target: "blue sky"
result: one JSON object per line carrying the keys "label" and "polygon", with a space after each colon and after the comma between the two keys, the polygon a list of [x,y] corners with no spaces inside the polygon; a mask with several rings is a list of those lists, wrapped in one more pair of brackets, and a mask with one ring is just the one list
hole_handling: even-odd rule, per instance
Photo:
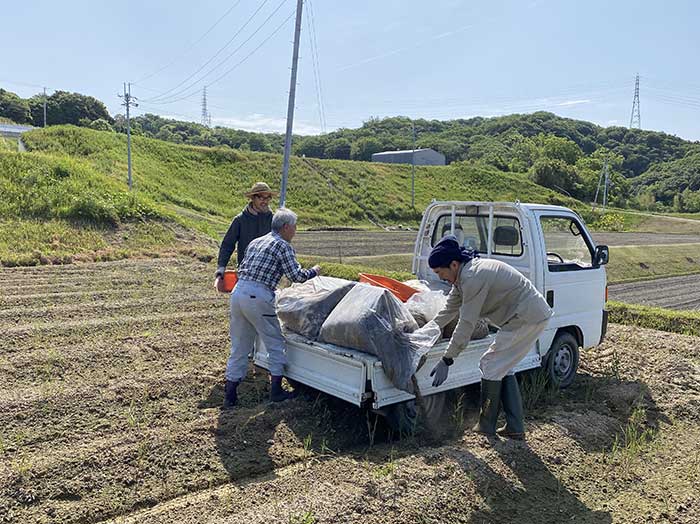
{"label": "blue sky", "polygon": [[[700,140],[700,37],[696,27],[700,16],[700,3],[689,1],[613,1],[497,0],[489,1],[306,0],[294,131],[304,134],[358,126],[371,117],[404,116],[445,119],[506,114],[542,110],[603,125],[629,125],[635,74],[640,73],[641,127],[664,131],[689,139]],[[37,86],[82,92],[103,100],[112,114],[122,112],[117,94],[125,80],[133,82],[132,93],[143,102],[136,113],[151,112],[180,119],[200,120],[202,87],[207,85],[212,123],[251,130],[284,131],[291,59],[295,0],[151,0],[110,2],[103,0],[26,0],[3,5],[3,49],[0,72],[0,86],[28,97],[39,90]],[[313,56],[317,56],[321,98],[314,77]],[[310,36],[315,35],[317,55],[312,53]],[[324,109],[321,119],[319,98]]]}

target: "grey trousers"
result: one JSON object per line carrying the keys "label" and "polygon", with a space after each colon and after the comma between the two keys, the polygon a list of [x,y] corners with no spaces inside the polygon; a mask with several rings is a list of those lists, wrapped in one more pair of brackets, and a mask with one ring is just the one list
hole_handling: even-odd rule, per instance
{"label": "grey trousers", "polygon": [[534,323],[524,322],[517,318],[503,325],[488,349],[482,356],[480,362],[480,368],[483,380],[502,380],[507,374],[512,374],[512,370],[527,354],[537,339],[547,326],[549,319]]}
{"label": "grey trousers", "polygon": [[237,283],[230,297],[230,325],[231,353],[227,363],[225,376],[228,381],[239,381],[246,376],[248,365],[248,355],[253,349],[257,335],[269,354],[270,374],[275,375],[283,375],[286,359],[286,342],[283,336],[275,307],[275,297],[274,292],[264,285],[256,282],[242,280]]}

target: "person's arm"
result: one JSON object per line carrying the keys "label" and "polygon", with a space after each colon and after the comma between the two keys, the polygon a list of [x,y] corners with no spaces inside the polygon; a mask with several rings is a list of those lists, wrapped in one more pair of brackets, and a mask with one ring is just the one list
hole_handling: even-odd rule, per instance
{"label": "person's arm", "polygon": [[216,275],[216,277],[223,277],[226,267],[237,244],[240,238],[240,220],[238,215],[233,221],[227,231],[221,244],[218,256]]}
{"label": "person's arm", "polygon": [[462,304],[459,311],[459,320],[448,345],[443,357],[447,359],[453,359],[458,356],[470,340],[476,323],[480,317],[481,309],[488,293],[487,284],[478,282],[470,282],[469,289],[462,289],[463,295]]}
{"label": "person's arm", "polygon": [[462,303],[462,299],[460,291],[453,285],[447,298],[446,304],[440,312],[433,319],[439,326],[442,329],[454,319],[458,312]]}
{"label": "person's arm", "polygon": [[289,245],[286,245],[282,250],[280,254],[282,270],[284,275],[292,282],[301,283],[317,276],[320,274],[320,266],[317,265],[310,269],[303,269],[296,259],[293,248]]}

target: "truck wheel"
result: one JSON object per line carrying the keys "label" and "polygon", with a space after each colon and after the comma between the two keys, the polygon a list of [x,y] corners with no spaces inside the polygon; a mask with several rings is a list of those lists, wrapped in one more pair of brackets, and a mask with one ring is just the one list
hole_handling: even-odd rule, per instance
{"label": "truck wheel", "polygon": [[546,358],[545,367],[549,380],[554,384],[563,389],[571,385],[575,377],[578,366],[579,358],[579,345],[577,340],[570,332],[561,332],[555,338],[550,348]]}
{"label": "truck wheel", "polygon": [[385,418],[387,423],[391,430],[397,433],[401,436],[406,435],[410,435],[415,432],[417,420],[417,409],[415,400],[409,400],[399,403],[390,405],[385,408]]}

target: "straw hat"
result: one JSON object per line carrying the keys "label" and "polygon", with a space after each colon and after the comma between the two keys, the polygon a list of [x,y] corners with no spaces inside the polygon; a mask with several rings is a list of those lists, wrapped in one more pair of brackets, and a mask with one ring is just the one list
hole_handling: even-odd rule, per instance
{"label": "straw hat", "polygon": [[268,193],[275,197],[278,193],[273,192],[268,184],[264,182],[256,182],[249,191],[245,193],[245,197],[251,197],[254,195],[262,193]]}

